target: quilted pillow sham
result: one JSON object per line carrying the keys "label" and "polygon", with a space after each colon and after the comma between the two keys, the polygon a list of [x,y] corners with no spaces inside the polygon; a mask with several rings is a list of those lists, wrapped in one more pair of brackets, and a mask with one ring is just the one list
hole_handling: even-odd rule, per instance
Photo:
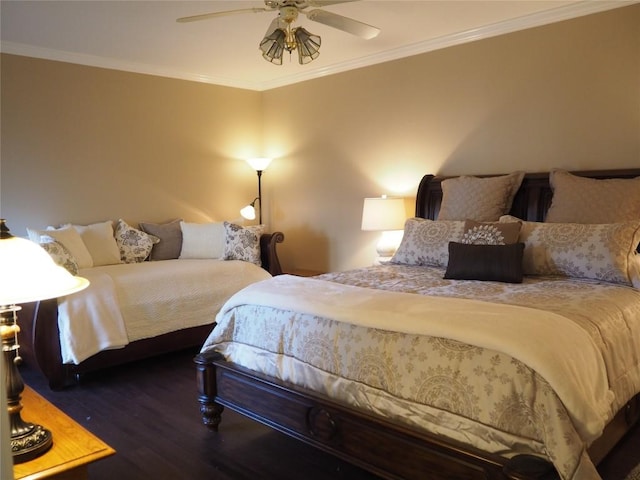
{"label": "quilted pillow sham", "polygon": [[137,263],[145,261],[149,256],[154,245],[158,243],[161,239],[130,226],[128,223],[121,219],[119,219],[116,225],[115,232],[115,238],[118,246],[121,259],[123,263]]}
{"label": "quilted pillow sham", "polygon": [[[640,239],[640,221],[611,224],[546,223],[523,221],[519,240],[524,243],[523,267],[525,275],[555,275],[599,280],[614,283],[630,285],[640,288],[640,257],[636,252]],[[521,221],[513,216],[504,216],[500,220],[504,222]]]}
{"label": "quilted pillow sham", "polygon": [[253,263],[259,266],[262,264],[261,259],[260,238],[264,231],[265,225],[260,225],[244,227],[228,222],[224,222],[225,236],[224,255],[223,260],[239,260]]}
{"label": "quilted pillow sham", "polygon": [[450,241],[460,242],[464,231],[465,221],[436,221],[420,218],[411,218],[406,220],[403,237],[399,247],[389,262],[393,264],[418,265],[427,266],[446,267],[449,259],[449,251],[448,246]]}
{"label": "quilted pillow sham", "polygon": [[545,221],[552,223],[577,223],[606,224],[626,222],[640,219],[640,177],[629,179],[596,179],[580,177],[564,170],[553,170],[550,174],[550,182],[553,192],[552,202]]}
{"label": "quilted pillow sham", "polygon": [[462,176],[443,180],[442,184],[443,198],[437,220],[463,220],[471,219],[477,221],[496,221],[503,215],[509,213],[514,198],[524,178],[524,172],[515,172],[508,175],[489,177]]}

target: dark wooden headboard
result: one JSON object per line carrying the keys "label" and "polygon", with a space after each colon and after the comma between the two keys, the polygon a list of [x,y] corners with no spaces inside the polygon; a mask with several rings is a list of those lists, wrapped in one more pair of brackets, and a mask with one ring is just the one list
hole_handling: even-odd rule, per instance
{"label": "dark wooden headboard", "polygon": [[[552,199],[552,192],[549,182],[549,172],[542,173],[530,173],[526,174],[514,200],[510,214],[527,221],[544,221]],[[441,181],[452,177],[425,175],[420,182],[417,193],[415,216],[435,220],[439,212],[442,199],[442,192]],[[619,170],[575,171],[570,172],[576,175],[598,179],[621,178],[631,178],[640,176],[640,169],[621,169]],[[492,175],[479,175],[484,178]]]}

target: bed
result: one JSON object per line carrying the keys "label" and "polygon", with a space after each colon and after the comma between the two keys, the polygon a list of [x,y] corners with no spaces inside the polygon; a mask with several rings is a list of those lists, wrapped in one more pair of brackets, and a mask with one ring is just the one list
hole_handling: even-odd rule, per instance
{"label": "bed", "polygon": [[[20,343],[22,356],[26,362],[40,370],[47,377],[50,388],[56,390],[75,385],[82,375],[109,367],[183,349],[200,347],[210,331],[218,309],[231,294],[251,282],[282,273],[277,253],[277,244],[284,242],[284,235],[279,232],[261,234],[259,252],[262,268],[245,261],[225,261],[204,258],[172,259],[134,263],[124,263],[82,269],[79,274],[91,280],[91,287],[69,298],[47,300],[22,305]],[[104,293],[114,286],[112,294],[120,300],[112,303],[112,298]],[[123,318],[127,318],[128,323],[125,329]]]}
{"label": "bed", "polygon": [[[416,199],[416,219],[407,220],[404,237],[393,263],[310,278],[283,276],[254,284],[233,296],[217,317],[217,323],[195,360],[199,402],[205,425],[217,431],[225,406],[386,478],[469,478],[511,479],[557,478],[579,480],[599,478],[595,466],[640,417],[640,299],[637,246],[640,241],[640,168],[614,171],[564,172],[509,175],[482,178],[508,185],[499,202],[489,198],[502,187],[484,185],[486,204],[499,210],[469,226],[465,207],[457,211],[456,192],[474,190],[465,184],[479,179],[449,179],[427,175],[421,180]],[[459,247],[464,236],[482,236],[486,224],[505,226],[503,234],[518,224],[517,241],[493,250],[487,244]],[[579,197],[588,191],[610,223],[600,222],[596,207],[574,208]],[[491,280],[477,278],[481,256],[487,260]],[[610,248],[615,268],[596,246],[603,240]],[[586,246],[572,244],[583,232],[590,239]],[[422,251],[417,237],[427,238],[428,252]]]}

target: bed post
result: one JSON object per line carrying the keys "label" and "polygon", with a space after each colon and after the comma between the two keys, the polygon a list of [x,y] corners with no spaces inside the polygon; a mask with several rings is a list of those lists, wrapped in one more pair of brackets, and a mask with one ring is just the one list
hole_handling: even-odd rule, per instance
{"label": "bed post", "polygon": [[203,423],[210,429],[217,432],[221,421],[221,417],[224,407],[212,401],[217,397],[216,372],[215,361],[224,359],[223,355],[215,351],[209,351],[207,352],[198,354],[194,359],[196,366],[196,381],[198,393],[198,400]]}

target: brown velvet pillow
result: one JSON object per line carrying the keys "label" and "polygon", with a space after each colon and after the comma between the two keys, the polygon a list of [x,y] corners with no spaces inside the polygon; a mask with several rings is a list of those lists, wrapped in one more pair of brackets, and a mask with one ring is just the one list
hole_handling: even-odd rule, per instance
{"label": "brown velvet pillow", "polygon": [[446,272],[444,276],[445,279],[494,281],[510,283],[522,283],[523,277],[523,261],[524,243],[518,243],[506,245],[496,245],[466,244],[454,242],[449,242],[449,260]]}
{"label": "brown velvet pillow", "polygon": [[182,246],[181,218],[164,224],[159,224],[144,222],[139,224],[141,230],[146,233],[155,236],[161,240],[153,246],[149,259],[153,261],[175,259],[179,258]]}

